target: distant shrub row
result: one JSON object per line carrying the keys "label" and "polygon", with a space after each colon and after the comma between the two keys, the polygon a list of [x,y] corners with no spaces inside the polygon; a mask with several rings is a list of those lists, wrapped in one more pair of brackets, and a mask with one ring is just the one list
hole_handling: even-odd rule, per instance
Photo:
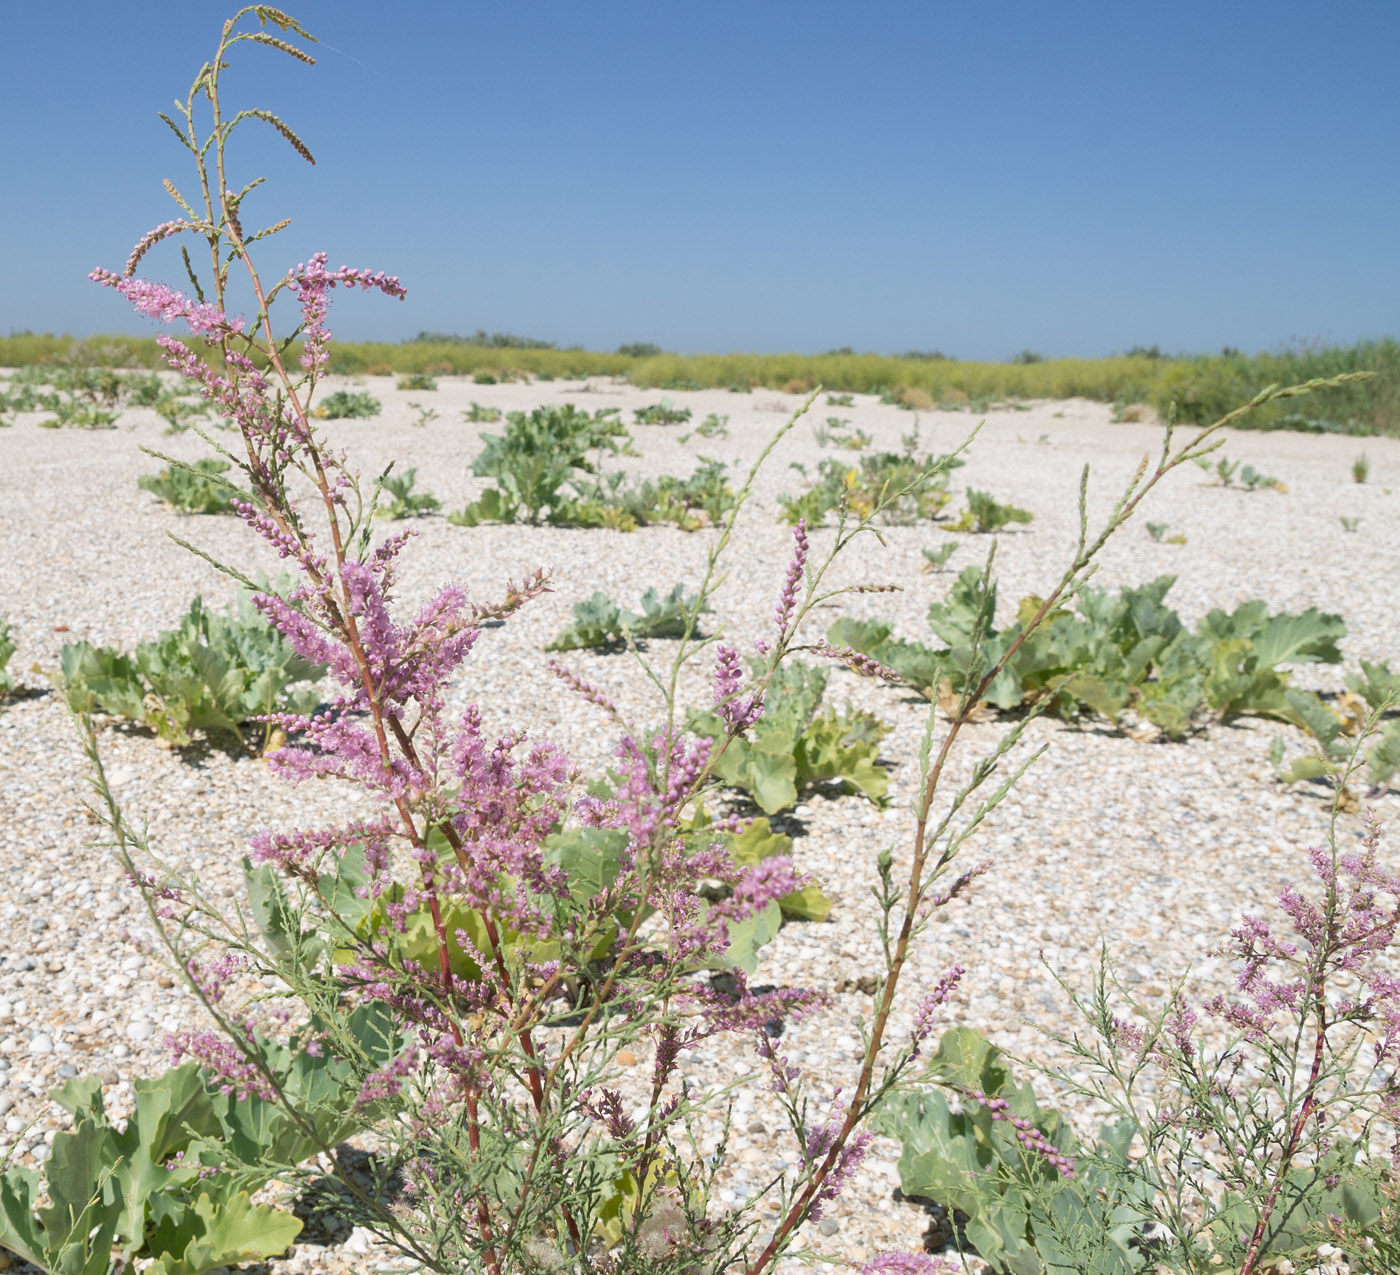
{"label": "distant shrub row", "polygon": [[[1331,390],[1328,394],[1273,402],[1248,418],[1248,427],[1363,434],[1400,432],[1400,343],[1391,337],[1344,346],[1321,346],[1250,356],[1229,349],[1220,355],[1171,358],[1152,348],[1109,358],[1033,360],[1024,352],[1009,364],[960,362],[941,357],[886,356],[839,351],[818,355],[778,354],[678,355],[639,342],[612,353],[554,348],[523,338],[481,333],[475,339],[425,333],[403,344],[365,343],[338,347],[331,370],[352,376],[367,373],[471,375],[481,382],[527,376],[543,379],[624,376],[639,386],[675,389],[726,387],[737,392],[761,387],[802,393],[819,384],[839,392],[879,393],[916,407],[970,405],[977,410],[996,400],[1085,398],[1118,404],[1145,403],[1164,413],[1174,402],[1182,421],[1211,422],[1265,387],[1362,370],[1375,371],[1375,379]],[[160,353],[152,338],[100,335],[82,340],[26,333],[0,338],[0,366],[14,367],[45,363],[91,366],[161,367]]]}

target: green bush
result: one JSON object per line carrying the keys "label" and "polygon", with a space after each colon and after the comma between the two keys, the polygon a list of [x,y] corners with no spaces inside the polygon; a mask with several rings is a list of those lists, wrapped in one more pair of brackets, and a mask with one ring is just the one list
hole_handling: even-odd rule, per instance
{"label": "green bush", "polygon": [[342,390],[326,395],[315,410],[314,415],[324,419],[351,419],[372,418],[381,412],[381,403],[367,392],[354,392]]}
{"label": "green bush", "polygon": [[62,1275],[95,1275],[132,1268],[137,1259],[155,1259],[145,1268],[155,1275],[198,1275],[216,1268],[255,1262],[283,1253],[300,1232],[302,1221],[284,1209],[251,1203],[250,1196],[265,1188],[273,1174],[264,1164],[299,1162],[370,1127],[377,1111],[356,1101],[365,1074],[388,1061],[402,1044],[383,1005],[351,1010],[342,1036],[350,1059],[279,1045],[255,1035],[248,1043],[301,1109],[298,1121],[281,1102],[224,1092],[189,1061],[153,1079],[136,1078],[131,1116],[115,1123],[104,1110],[100,1081],[95,1075],[70,1080],[50,1094],[73,1118],[73,1129],[57,1133],[42,1172],[14,1166],[0,1173],[0,1244],[46,1272]]}
{"label": "green bush", "polygon": [[1295,757],[1285,766],[1286,745],[1282,739],[1273,740],[1271,757],[1283,783],[1341,776],[1350,763],[1356,744],[1355,736],[1371,717],[1376,718],[1376,733],[1365,754],[1371,781],[1378,786],[1389,782],[1400,768],[1400,719],[1394,715],[1400,707],[1400,673],[1391,671],[1388,661],[1377,663],[1361,660],[1359,673],[1348,673],[1344,680],[1352,700],[1343,697],[1336,708],[1314,696],[1288,692],[1300,725],[1310,737],[1314,746],[1308,753]]}
{"label": "green bush", "polygon": [[591,648],[623,649],[630,639],[638,642],[651,638],[681,638],[689,631],[695,633],[699,610],[697,598],[685,595],[683,584],[676,584],[667,596],[661,597],[653,586],[644,593],[640,602],[641,612],[626,611],[601,591],[596,591],[588,600],[574,604],[574,622],[559,634],[545,649],[555,651]]}
{"label": "green bush", "polygon": [[[906,1196],[930,1199],[967,1218],[963,1230],[970,1245],[993,1270],[1012,1275],[1124,1275],[1146,1265],[1140,1242],[1142,1225],[1152,1217],[1153,1191],[1134,1174],[1130,1150],[1136,1126],[1127,1118],[1102,1127],[1097,1147],[1089,1154],[1059,1111],[1039,1107],[1030,1084],[1017,1084],[1000,1051],[972,1028],[955,1028],[943,1034],[925,1074],[963,1098],[955,1110],[941,1091],[931,1088],[885,1097],[871,1120],[871,1129],[900,1140],[899,1185]],[[1062,1173],[1046,1156],[1027,1146],[1022,1129],[1033,1129],[1043,1143],[1076,1165],[1074,1174]]]}
{"label": "green bush", "polygon": [[[244,596],[230,616],[211,615],[197,596],[179,626],[139,645],[133,655],[83,642],[64,645],[56,679],[73,711],[95,710],[141,723],[170,745],[189,745],[194,730],[226,735],[246,745],[245,730],[258,716],[275,712],[308,713],[320,699],[314,688],[297,685],[318,680],[326,670],[301,658]],[[271,725],[259,724],[259,745],[265,747],[272,735]]]}
{"label": "green bush", "polygon": [[692,414],[690,408],[679,408],[668,399],[664,399],[660,402],[634,411],[635,423],[650,425],[670,425],[688,422]]}
{"label": "green bush", "polygon": [[563,501],[551,521],[580,526],[607,527],[631,532],[641,525],[670,523],[687,532],[718,523],[734,505],[737,497],[727,478],[727,465],[707,459],[686,479],[665,475],[630,485],[623,473],[615,473],[593,480],[575,478],[571,483],[578,499]]}
{"label": "green bush", "polygon": [[430,513],[440,508],[441,502],[431,494],[413,492],[417,471],[415,466],[398,473],[392,472],[383,477],[376,512],[381,516],[396,520]]}
{"label": "green bush", "polygon": [[1032,521],[1032,513],[1014,506],[1000,504],[987,492],[969,488],[966,493],[968,507],[956,522],[950,524],[948,530],[956,532],[992,533],[1002,529],[1011,523],[1026,524]]}
{"label": "green bush", "polygon": [[[798,497],[779,495],[780,519],[794,525],[803,518],[809,526],[821,526],[833,511],[844,509],[857,518],[866,517],[890,497],[896,497],[881,513],[885,523],[906,525],[935,517],[951,498],[948,488],[949,473],[964,463],[955,456],[917,457],[909,439],[902,453],[880,452],[863,455],[855,467],[833,457],[819,462],[817,481]],[[806,468],[797,463],[793,467],[806,477]]]}
{"label": "green bush", "polygon": [[426,373],[413,373],[400,378],[397,383],[397,389],[401,391],[436,391],[439,386],[434,376]]}
{"label": "green bush", "polygon": [[232,512],[234,499],[249,499],[245,493],[220,476],[230,470],[230,462],[204,457],[188,465],[182,462],[168,465],[155,475],[143,475],[138,480],[139,487],[156,495],[169,507],[183,514],[215,514]]}
{"label": "green bush", "polygon": [[473,464],[473,474],[495,480],[496,485],[467,507],[449,516],[452,523],[474,525],[483,521],[538,523],[544,516],[560,514],[572,497],[564,490],[577,473],[594,474],[597,466],[589,453],[624,452],[630,448],[630,434],[618,418],[617,409],[604,409],[592,414],[566,404],[509,413],[504,434],[484,436],[484,449]]}
{"label": "green bush", "polygon": [[4,696],[14,689],[14,683],[13,678],[7,667],[9,661],[17,649],[10,624],[0,617],[0,696]]}
{"label": "green bush", "polygon": [[683,444],[696,435],[706,438],[728,438],[729,416],[715,413],[710,413],[695,429],[681,436],[680,440]]}
{"label": "green bush", "polygon": [[[768,816],[795,805],[801,792],[816,782],[838,781],[846,791],[858,791],[876,804],[882,804],[889,787],[886,773],[876,764],[880,741],[889,729],[870,714],[819,710],[829,676],[828,668],[791,662],[780,667],[769,682],[763,697],[763,715],[747,734],[731,741],[714,770],[719,780],[747,792],[759,808]],[[689,727],[698,734],[721,739],[727,731],[716,713],[694,716]],[[750,661],[756,673],[762,662]]]}
{"label": "green bush", "polygon": [[[1298,692],[1291,691],[1282,664],[1341,662],[1337,641],[1346,634],[1342,619],[1310,609],[1298,615],[1269,614],[1264,602],[1246,602],[1230,614],[1213,609],[1192,633],[1163,599],[1176,579],[1168,574],[1138,588],[1123,588],[1115,598],[1103,590],[1085,588],[1075,597],[1074,610],[1059,608],[1016,650],[1009,663],[981,694],[987,703],[1005,712],[1042,703],[1065,716],[1093,712],[1117,724],[1129,707],[1172,739],[1187,735],[1207,712],[1223,718],[1239,715],[1266,716],[1304,726]],[[946,598],[929,606],[929,626],[947,645],[939,650],[893,638],[888,623],[840,619],[828,630],[828,641],[872,656],[929,698],[964,695],[1014,645],[1042,605],[1039,597],[1021,601],[1018,622],[999,632],[994,626],[996,587],[988,584],[980,566],[964,568]]]}

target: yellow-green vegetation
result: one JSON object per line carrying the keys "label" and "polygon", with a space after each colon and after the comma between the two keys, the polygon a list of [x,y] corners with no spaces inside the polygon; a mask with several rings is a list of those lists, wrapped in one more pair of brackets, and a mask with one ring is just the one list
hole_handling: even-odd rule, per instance
{"label": "yellow-green vegetation", "polygon": [[[644,387],[663,389],[824,387],[842,393],[874,393],[906,406],[981,409],[1000,400],[1083,398],[1117,404],[1147,404],[1163,414],[1174,406],[1181,421],[1206,423],[1270,385],[1366,370],[1378,373],[1373,379],[1340,387],[1306,400],[1280,400],[1262,407],[1240,425],[1251,428],[1292,428],[1319,432],[1394,433],[1400,430],[1400,343],[1390,337],[1346,346],[1316,346],[1250,356],[1229,349],[1214,356],[1166,357],[1154,349],[1099,359],[1054,359],[992,363],[840,352],[821,354],[671,354],[640,344],[612,353],[508,343],[474,344],[468,340],[434,339],[337,345],[331,371],[352,376],[391,370],[398,375],[469,375],[487,384],[528,377],[551,380],[616,375]],[[0,366],[15,367],[46,363],[158,368],[163,362],[153,338],[127,336],[61,337],[24,333],[0,338]]]}

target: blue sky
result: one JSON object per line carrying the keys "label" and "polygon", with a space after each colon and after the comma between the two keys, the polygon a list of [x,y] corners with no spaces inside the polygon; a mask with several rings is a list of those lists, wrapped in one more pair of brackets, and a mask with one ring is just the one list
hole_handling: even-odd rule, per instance
{"label": "blue sky", "polygon": [[[1298,341],[1343,342],[1400,331],[1396,213],[1400,200],[1400,78],[1394,74],[1400,4],[1380,3],[996,3],[558,2],[369,4],[356,0],[288,0],[288,8],[322,41],[315,69],[247,45],[225,80],[230,105],[274,108],[309,142],[319,166],[306,168],[269,129],[248,126],[235,180],[266,173],[270,182],[247,206],[247,222],[295,221],[263,254],[273,275],[322,247],[338,262],[399,273],[409,299],[345,298],[331,315],[338,338],[401,340],[420,330],[505,330],[603,350],[634,340],[679,350],[940,349],[959,358],[1006,359],[1021,349],[1091,357],[1154,342],[1171,351],[1258,350]],[[118,268],[141,231],[175,213],[159,179],[192,184],[187,158],[157,119],[212,53],[227,4],[82,1],[10,7],[0,101],[5,120],[0,331],[144,331],[120,300],[84,279],[95,264]],[[178,282],[179,261],[162,255],[150,273]]]}

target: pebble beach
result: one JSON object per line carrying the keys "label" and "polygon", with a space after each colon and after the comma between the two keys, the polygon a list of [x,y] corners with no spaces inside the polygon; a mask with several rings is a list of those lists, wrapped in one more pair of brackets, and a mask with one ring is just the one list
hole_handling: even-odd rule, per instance
{"label": "pebble beach", "polygon": [[[0,614],[14,629],[16,694],[0,702],[0,1155],[35,1166],[68,1118],[47,1093],[70,1076],[100,1074],[109,1113],[130,1111],[132,1080],[167,1068],[169,1034],[205,1027],[198,1004],[153,951],[142,905],[83,809],[91,794],[78,737],[51,679],[66,641],[131,647],[178,623],[196,593],[214,610],[232,603],[237,588],[171,535],[218,559],[276,576],[278,563],[236,517],[181,517],[136,484],[161,466],[142,447],[192,461],[209,453],[194,433],[170,437],[154,411],[128,409],[113,430],[41,429],[33,412],[0,433]],[[1072,1033],[1078,1022],[1061,985],[1087,993],[1102,945],[1141,1004],[1158,1007],[1180,977],[1193,1004],[1233,988],[1235,971],[1221,947],[1243,912],[1269,917],[1282,887],[1311,880],[1308,849],[1326,842],[1332,802],[1321,783],[1280,784],[1269,751],[1279,737],[1294,756],[1307,746],[1296,728],[1251,717],[1214,725],[1175,744],[1090,719],[1033,721],[1009,760],[1047,749],[963,851],[963,863],[990,865],[967,892],[938,914],[904,979],[893,1035],[905,1036],[919,1000],[955,962],[968,970],[940,1021],[977,1028],[1018,1058],[1053,1069],[1070,1063],[1049,1033]],[[1292,684],[1333,695],[1359,660],[1400,659],[1400,624],[1393,598],[1400,558],[1400,440],[1229,430],[1222,453],[1277,478],[1286,490],[1222,487],[1191,464],[1170,475],[1101,554],[1095,584],[1112,590],[1175,574],[1168,600],[1188,623],[1255,598],[1288,613],[1315,607],[1345,619],[1344,666],[1301,665]],[[970,486],[1031,511],[1034,520],[997,536],[998,623],[1009,623],[1022,596],[1047,594],[1075,550],[1080,470],[1089,463],[1089,523],[1100,522],[1144,456],[1160,451],[1160,423],[1114,423],[1110,405],[1077,400],[912,413],[858,394],[852,406],[828,407],[822,394],[771,455],[738,524],[713,622],[742,650],[769,636],[793,537],[776,504],[825,456],[858,456],[818,445],[814,428],[837,415],[890,451],[918,424],[920,450],[952,451],[982,422],[951,480],[953,514]],[[715,530],[454,526],[440,513],[390,525],[417,533],[401,558],[399,597],[408,609],[451,580],[486,601],[539,566],[551,572],[553,590],[480,639],[453,690],[453,707],[479,704],[489,733],[521,729],[560,744],[587,777],[608,766],[617,737],[603,715],[546,672],[544,648],[596,589],[633,608],[646,588],[698,583]],[[795,838],[794,858],[834,902],[828,922],[787,924],[761,954],[755,983],[820,988],[832,1006],[785,1026],[779,1045],[818,1096],[853,1085],[878,962],[872,890],[880,851],[893,850],[896,875],[908,860],[925,700],[835,667],[826,701],[872,712],[891,727],[881,746],[891,785],[885,807],[829,788],[811,792],[779,824]],[[443,376],[436,391],[397,391],[392,377],[330,378],[323,390],[366,389],[384,404],[375,419],[324,421],[327,436],[366,477],[395,461],[452,511],[481,493],[470,466],[494,424],[467,424],[460,415],[472,402],[509,411],[556,403],[621,410],[640,456],[608,458],[607,469],[686,476],[706,457],[746,470],[805,397],[771,390],[652,391],[607,379],[483,385]],[[240,861],[257,830],[341,822],[362,800],[331,782],[290,784],[214,741],[172,751],[143,730],[104,719],[96,736],[113,792],[164,861],[196,874],[204,891],[235,906],[243,894]],[[920,523],[857,540],[833,571],[836,584],[899,583],[902,592],[847,595],[820,612],[810,641],[841,615],[892,620],[899,636],[930,641],[924,615],[966,566],[984,561],[993,540]],[[748,1038],[715,1040],[681,1058],[688,1085],[733,1096],[729,1160],[715,1203],[731,1208],[756,1192],[798,1156]],[[899,1143],[878,1137],[852,1183],[802,1239],[813,1253],[857,1266],[884,1251],[922,1249],[935,1217],[897,1194]],[[316,1218],[269,1272],[360,1271],[392,1259],[365,1235]],[[559,657],[642,727],[660,717],[656,691],[629,655],[576,651]],[[991,714],[965,730],[947,777],[951,794],[1009,725]],[[1343,844],[1358,842],[1367,808],[1388,825],[1400,808],[1395,789],[1363,790],[1338,825]],[[634,411],[665,398],[693,413],[688,425],[632,425]],[[927,571],[922,551],[953,539],[958,547],[943,571]],[[712,412],[728,417],[727,437],[683,437]],[[710,690],[699,670],[681,683],[683,702],[704,706]],[[1066,1113],[1091,1137],[1099,1114],[1065,1098]],[[1057,1101],[1054,1080],[1035,1077],[1042,1105]],[[1385,832],[1382,857],[1400,869],[1400,846]],[[1364,449],[1369,481],[1354,483],[1350,466]],[[811,532],[814,557],[831,543],[830,528]],[[655,640],[646,655],[664,663],[672,644]]]}

